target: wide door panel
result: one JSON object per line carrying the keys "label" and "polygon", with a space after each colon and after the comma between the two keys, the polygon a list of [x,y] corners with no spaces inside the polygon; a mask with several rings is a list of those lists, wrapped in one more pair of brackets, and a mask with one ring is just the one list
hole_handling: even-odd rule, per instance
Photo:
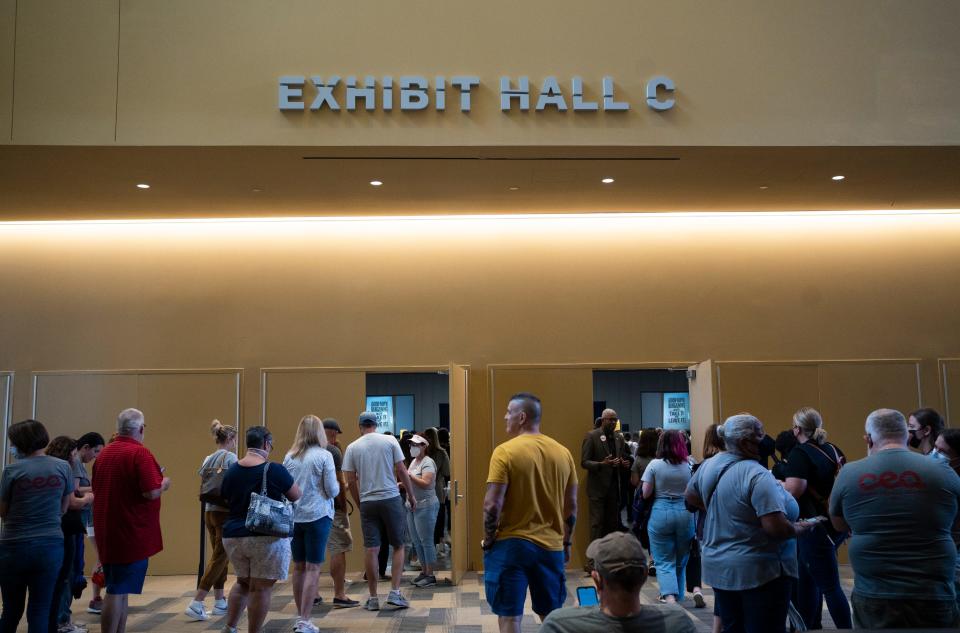
{"label": "wide door panel", "polygon": [[200,481],[198,471],[204,458],[217,448],[209,430],[212,419],[218,419],[224,424],[238,427],[239,373],[206,373],[146,374],[138,376],[138,407],[143,411],[146,424],[145,442],[171,481],[171,489],[162,496],[161,525],[165,549],[150,560],[151,574],[182,574],[195,572],[198,565],[201,533],[201,504],[198,499]]}
{"label": "wide door panel", "polygon": [[804,406],[819,408],[819,374],[817,365],[803,364],[760,364],[718,363],[718,385],[721,408],[721,421],[736,413],[748,412],[759,418],[764,424],[766,432],[774,438],[778,432],[792,428],[792,417],[796,410]]}
{"label": "wide door panel", "polygon": [[912,362],[892,363],[875,363],[826,363],[820,366],[821,402],[821,411],[830,440],[838,445],[851,461],[866,457],[866,447],[863,439],[866,416],[872,411],[881,408],[894,408],[907,415],[918,407],[921,399],[918,376],[918,365]]}

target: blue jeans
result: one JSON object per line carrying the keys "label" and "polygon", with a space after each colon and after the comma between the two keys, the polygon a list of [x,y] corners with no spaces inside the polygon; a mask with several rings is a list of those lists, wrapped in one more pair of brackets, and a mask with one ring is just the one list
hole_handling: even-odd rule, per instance
{"label": "blue jeans", "polygon": [[789,601],[793,580],[785,575],[780,577],[756,588],[745,590],[722,590],[714,588],[717,610],[721,619],[723,633],[784,633]]}
{"label": "blue jeans", "polygon": [[695,527],[693,515],[686,510],[683,499],[656,498],[654,503],[648,524],[648,530],[651,551],[657,572],[656,576],[660,589],[660,595],[675,595],[679,601],[684,599],[685,571]]}
{"label": "blue jeans", "polygon": [[25,542],[0,543],[0,589],[2,593],[3,611],[0,617],[0,633],[15,633],[23,614],[28,592],[30,601],[27,607],[28,633],[47,633],[52,596],[64,557],[63,537],[37,539]]}
{"label": "blue jeans", "polygon": [[852,629],[850,606],[840,583],[836,549],[842,542],[842,535],[832,543],[825,526],[820,525],[798,537],[798,555],[800,571],[799,600],[798,609],[809,629],[821,629],[821,596],[825,600],[832,619],[838,629]]}
{"label": "blue jeans", "polygon": [[434,537],[434,532],[440,506],[439,501],[435,499],[430,503],[426,505],[418,503],[415,511],[407,510],[407,516],[408,530],[422,565],[433,565],[437,559]]}

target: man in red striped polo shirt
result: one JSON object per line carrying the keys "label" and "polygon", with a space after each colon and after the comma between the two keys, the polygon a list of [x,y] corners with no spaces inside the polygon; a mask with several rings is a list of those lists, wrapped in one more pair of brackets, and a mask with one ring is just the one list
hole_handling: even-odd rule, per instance
{"label": "man in red striped polo shirt", "polygon": [[101,618],[102,633],[118,633],[124,630],[128,611],[128,595],[142,593],[148,558],[163,549],[159,519],[160,497],[170,486],[170,481],[163,473],[152,453],[143,444],[145,424],[143,413],[136,409],[126,409],[119,414],[116,439],[104,447],[95,463],[92,481],[94,496],[94,526],[95,538],[106,581],[106,593]]}

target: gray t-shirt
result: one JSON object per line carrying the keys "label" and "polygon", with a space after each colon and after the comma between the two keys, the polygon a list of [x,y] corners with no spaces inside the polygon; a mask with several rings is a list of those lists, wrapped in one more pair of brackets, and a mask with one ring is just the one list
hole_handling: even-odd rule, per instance
{"label": "gray t-shirt", "polygon": [[[239,460],[236,454],[225,449],[219,449],[205,458],[197,474],[202,474],[203,470],[211,465],[215,465],[220,463],[219,459],[223,459],[223,464],[224,474],[230,466]],[[229,508],[210,503],[205,503],[205,511],[225,512],[229,512]]]}
{"label": "gray t-shirt", "polygon": [[365,434],[347,446],[344,456],[342,470],[346,472],[354,472],[357,476],[361,502],[389,499],[400,495],[395,472],[395,463],[404,461],[403,454],[398,442],[394,436],[371,432]]}
{"label": "gray t-shirt", "polygon": [[688,484],[692,476],[691,465],[685,461],[679,464],[672,464],[662,459],[658,458],[651,461],[643,472],[641,481],[653,484],[655,499],[674,499],[683,498]]}
{"label": "gray t-shirt", "polygon": [[539,629],[540,633],[608,633],[615,632],[638,633],[696,633],[696,627],[687,612],[679,605],[653,605],[643,604],[640,613],[633,616],[622,618],[610,616],[603,613],[599,606],[585,607],[566,607],[551,611]]}
{"label": "gray t-shirt", "polygon": [[61,526],[61,511],[63,499],[75,491],[73,470],[66,461],[51,456],[41,455],[18,460],[7,466],[0,477],[0,497],[8,506],[8,511],[3,523],[0,542],[11,542],[50,538],[64,538]]}
{"label": "gray t-shirt", "polygon": [[[90,487],[91,483],[85,465],[78,456],[72,465],[74,481],[76,487]],[[80,517],[85,527],[89,527],[93,525],[92,518],[92,502],[80,509]]]}
{"label": "gray t-shirt", "polygon": [[854,592],[863,598],[912,598],[938,600],[952,599],[957,551],[951,535],[960,499],[960,477],[948,466],[906,449],[888,449],[844,466],[836,479],[830,500],[830,514],[843,517],[853,531],[848,551],[854,572]]}
{"label": "gray t-shirt", "polygon": [[[702,547],[703,582],[717,588],[734,591],[756,588],[781,576],[786,570],[781,560],[781,542],[771,539],[762,529],[760,516],[778,512],[785,513],[784,499],[780,486],[771,473],[754,460],[745,459],[732,453],[721,453],[701,464],[687,487],[706,502],[709,498],[705,519]],[[721,471],[731,464],[727,470],[717,484]]]}
{"label": "gray t-shirt", "polygon": [[309,523],[325,517],[334,518],[334,500],[340,489],[332,456],[330,452],[318,446],[313,446],[308,449],[301,458],[296,458],[288,453],[282,464],[290,473],[299,487],[302,494],[295,507],[294,522],[299,523]]}
{"label": "gray t-shirt", "polygon": [[[422,504],[423,508],[438,502],[438,498],[435,486],[431,486],[425,490],[413,482],[413,493],[419,508]],[[435,481],[437,476],[437,466],[433,459],[429,457],[423,457],[418,464],[416,461],[412,462],[409,468],[409,474],[422,478],[424,474],[430,472],[434,473]]]}

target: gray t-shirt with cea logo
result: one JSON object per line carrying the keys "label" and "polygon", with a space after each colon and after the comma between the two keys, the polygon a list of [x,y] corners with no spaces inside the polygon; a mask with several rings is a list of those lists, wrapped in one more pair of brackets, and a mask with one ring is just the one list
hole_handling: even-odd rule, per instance
{"label": "gray t-shirt with cea logo", "polygon": [[7,514],[4,518],[0,542],[11,542],[50,538],[63,538],[61,523],[63,499],[73,493],[75,487],[72,467],[65,461],[51,456],[42,455],[21,459],[7,466],[0,477],[0,497],[8,506]]}
{"label": "gray t-shirt with cea logo", "polygon": [[881,450],[865,459],[846,464],[838,474],[830,499],[830,513],[844,518],[853,531],[848,551],[854,572],[854,593],[866,598],[895,599],[912,598],[934,600],[952,599],[957,551],[951,534],[960,501],[960,477],[948,466],[904,448]]}
{"label": "gray t-shirt with cea logo", "polygon": [[348,445],[343,458],[342,471],[347,472],[354,472],[357,476],[361,502],[369,501],[384,500],[399,496],[399,489],[395,472],[395,463],[403,461],[404,456],[395,436],[369,432]]}
{"label": "gray t-shirt with cea logo", "polygon": [[696,627],[684,609],[678,605],[651,605],[643,604],[640,613],[627,617],[613,617],[602,612],[599,606],[587,607],[566,607],[552,611],[545,619],[540,628],[540,633],[608,633],[616,631],[643,633],[696,633]]}

